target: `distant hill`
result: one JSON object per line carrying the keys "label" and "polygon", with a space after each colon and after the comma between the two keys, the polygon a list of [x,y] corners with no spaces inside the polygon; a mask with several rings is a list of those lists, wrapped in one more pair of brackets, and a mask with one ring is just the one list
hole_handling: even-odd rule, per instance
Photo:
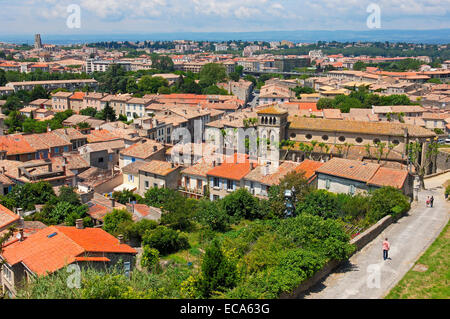
{"label": "distant hill", "polygon": [[[342,30],[330,31],[311,31],[307,30],[291,31],[238,32],[191,32],[169,33],[98,34],[82,35],[84,34],[64,34],[58,35],[42,34],[42,39],[44,43],[57,44],[69,44],[86,43],[104,41],[112,41],[177,40],[183,39],[187,40],[222,41],[235,40],[260,41],[275,41],[286,40],[297,42],[333,41],[344,42],[372,42],[379,41],[419,43],[428,43],[432,44],[443,43],[450,43],[450,29],[422,30],[393,30],[373,29],[375,30],[359,31]],[[34,40],[34,35],[0,35],[0,42],[26,43],[32,44]]]}

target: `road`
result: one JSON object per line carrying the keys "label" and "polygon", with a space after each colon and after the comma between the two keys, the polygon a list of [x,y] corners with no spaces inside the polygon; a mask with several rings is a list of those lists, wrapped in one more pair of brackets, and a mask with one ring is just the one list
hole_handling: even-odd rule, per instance
{"label": "road", "polygon": [[[307,299],[374,299],[383,298],[409,270],[422,254],[437,237],[449,220],[450,203],[445,201],[442,183],[450,178],[450,172],[442,175],[426,180],[426,190],[419,192],[419,200],[410,211],[408,215],[400,219],[388,227],[374,240],[360,251],[354,254],[347,263],[339,268],[314,287],[303,297]],[[392,246],[389,253],[390,259],[383,261],[381,243],[386,236]],[[435,199],[433,208],[427,208],[424,201],[428,195],[433,195]]]}

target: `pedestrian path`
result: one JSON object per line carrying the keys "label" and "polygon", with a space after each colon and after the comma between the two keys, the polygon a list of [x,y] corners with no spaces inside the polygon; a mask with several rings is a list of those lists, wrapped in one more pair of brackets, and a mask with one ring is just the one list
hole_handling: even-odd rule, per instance
{"label": "pedestrian path", "polygon": [[[354,254],[345,265],[341,266],[324,280],[311,289],[303,298],[309,299],[366,299],[383,298],[407,272],[421,255],[437,237],[449,220],[450,204],[444,200],[444,190],[441,185],[446,179],[450,179],[450,172],[426,181],[427,190],[419,192],[419,201],[411,210],[408,215],[387,227],[378,237],[360,251]],[[390,259],[383,261],[382,242],[386,236],[392,246],[389,252]],[[426,207],[426,197],[434,195],[434,208]]]}

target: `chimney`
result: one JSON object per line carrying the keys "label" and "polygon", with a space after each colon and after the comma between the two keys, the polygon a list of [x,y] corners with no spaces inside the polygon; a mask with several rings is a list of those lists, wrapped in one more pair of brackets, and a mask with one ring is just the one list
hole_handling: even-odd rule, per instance
{"label": "chimney", "polygon": [[23,228],[24,226],[24,221],[23,217],[20,217],[19,222],[18,220],[18,224],[19,228]]}
{"label": "chimney", "polygon": [[2,172],[3,174],[7,171],[6,170],[5,166],[2,166]]}
{"label": "chimney", "polygon": [[76,229],[83,229],[84,227],[83,223],[83,219],[77,219],[76,222]]}
{"label": "chimney", "polygon": [[266,164],[263,169],[263,176],[267,176],[269,173],[269,166],[270,165]]}
{"label": "chimney", "polygon": [[24,239],[24,229],[22,228],[19,229],[19,234],[20,236],[19,241],[23,241]]}
{"label": "chimney", "polygon": [[124,244],[125,243],[124,238],[124,237],[122,234],[118,236],[119,242],[119,244]]}
{"label": "chimney", "polygon": [[175,166],[175,165],[172,161],[171,166],[173,169]]}
{"label": "chimney", "polygon": [[214,162],[212,163],[214,168],[216,165],[216,161],[212,161]]}
{"label": "chimney", "polygon": [[157,151],[157,147],[155,144],[153,147],[153,151],[156,152]]}
{"label": "chimney", "polygon": [[113,197],[111,200],[111,205],[113,209],[115,206],[115,200]]}

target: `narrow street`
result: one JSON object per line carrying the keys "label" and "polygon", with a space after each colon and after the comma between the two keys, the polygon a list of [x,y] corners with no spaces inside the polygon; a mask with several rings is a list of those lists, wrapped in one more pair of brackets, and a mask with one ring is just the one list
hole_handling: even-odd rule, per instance
{"label": "narrow street", "polygon": [[[421,255],[435,240],[449,220],[450,203],[445,201],[442,183],[450,178],[450,172],[425,180],[427,190],[419,192],[419,201],[414,205],[409,214],[388,227],[374,240],[360,251],[351,257],[349,261],[312,288],[303,298],[310,299],[370,299],[383,298],[407,272]],[[382,257],[382,241],[386,236],[392,246],[389,252],[390,259],[384,261]],[[425,201],[428,195],[433,195],[435,199],[433,208],[426,207]]]}

